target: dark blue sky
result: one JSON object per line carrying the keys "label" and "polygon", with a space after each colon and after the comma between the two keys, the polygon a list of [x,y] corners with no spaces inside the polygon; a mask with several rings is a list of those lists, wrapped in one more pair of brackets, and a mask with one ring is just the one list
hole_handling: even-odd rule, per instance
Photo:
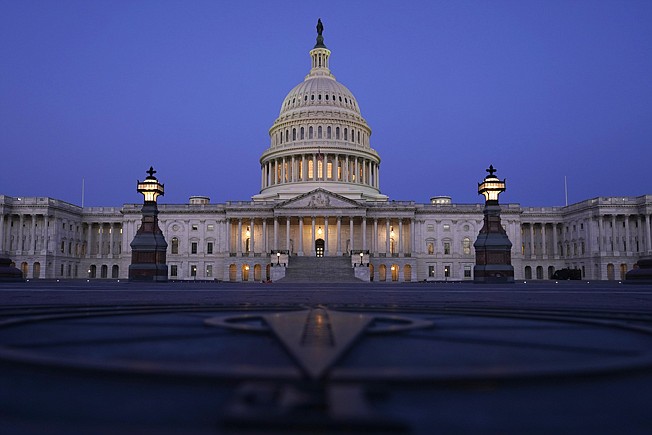
{"label": "dark blue sky", "polygon": [[381,154],[381,190],[392,199],[425,202],[433,195],[451,195],[456,203],[480,203],[476,190],[490,162],[509,183],[500,201],[532,205],[564,205],[564,175],[568,176],[569,203],[599,196],[652,194],[652,1],[640,1],[314,1],[56,1],[0,0],[0,194],[19,196],[49,196],[80,204],[82,177],[86,187],[85,205],[110,206],[142,201],[134,186],[152,164],[167,187],[163,203],[185,203],[190,195],[209,195],[212,201],[247,200],[260,189],[259,156],[269,145],[268,130],[277,116],[284,96],[308,73],[317,17],[323,18],[325,44],[332,50],[331,68],[336,77],[353,92],[373,132],[370,143]]}

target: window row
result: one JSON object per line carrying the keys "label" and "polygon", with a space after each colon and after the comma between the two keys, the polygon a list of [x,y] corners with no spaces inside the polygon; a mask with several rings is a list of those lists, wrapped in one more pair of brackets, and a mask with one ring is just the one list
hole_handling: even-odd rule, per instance
{"label": "window row", "polygon": [[308,102],[312,103],[317,102],[335,102],[336,104],[346,106],[350,108],[357,108],[357,105],[354,99],[344,96],[322,92],[324,93],[313,93],[301,95],[289,98],[285,101],[284,107],[287,108],[300,106],[308,104]]}
{"label": "window row", "polygon": [[347,141],[351,143],[366,144],[366,135],[364,131],[359,129],[344,127],[345,128],[326,126],[327,127],[319,126],[315,128],[314,126],[287,129],[275,133],[273,137],[273,145],[280,145],[291,141],[319,139],[331,139]]}

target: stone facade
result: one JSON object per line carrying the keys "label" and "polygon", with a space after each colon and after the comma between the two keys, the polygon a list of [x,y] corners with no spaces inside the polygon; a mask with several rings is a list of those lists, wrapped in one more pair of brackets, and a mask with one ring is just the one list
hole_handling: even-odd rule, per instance
{"label": "stone facade", "polygon": [[[169,280],[261,281],[271,277],[271,265],[280,262],[291,265],[293,256],[353,256],[352,265],[362,250],[372,281],[472,280],[475,255],[473,246],[483,222],[483,204],[455,204],[446,196],[433,197],[430,203],[420,204],[410,201],[390,201],[380,190],[380,157],[370,144],[371,130],[361,114],[357,101],[346,87],[337,82],[328,67],[330,53],[322,40],[310,51],[311,69],[305,80],[290,91],[270,132],[270,146],[261,156],[261,191],[248,201],[211,204],[207,197],[192,197],[188,204],[159,204],[159,225],[168,244],[167,259]],[[635,197],[594,198],[564,207],[522,207],[518,204],[501,204],[501,221],[512,244],[511,258],[517,280],[548,279],[556,269],[579,268],[584,279],[618,280],[643,256],[652,254],[651,235],[652,195]],[[38,197],[20,198],[0,195],[0,253],[9,256],[28,279],[126,279],[131,256],[130,247],[141,221],[141,205],[126,204],[122,207],[81,207],[50,198]]]}

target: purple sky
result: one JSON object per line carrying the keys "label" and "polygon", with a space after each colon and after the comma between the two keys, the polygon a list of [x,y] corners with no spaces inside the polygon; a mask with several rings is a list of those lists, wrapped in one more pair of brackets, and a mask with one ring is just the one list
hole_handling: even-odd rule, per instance
{"label": "purple sky", "polygon": [[599,196],[652,194],[652,1],[640,1],[345,1],[292,2],[260,1],[56,1],[0,0],[0,194],[15,196],[50,196],[80,205],[82,177],[86,187],[85,205],[112,206],[142,201],[134,186],[152,164],[167,189],[162,203],[185,203],[191,195],[210,195],[212,202],[247,200],[260,189],[259,155],[269,146],[268,130],[277,116],[284,96],[308,74],[317,18],[322,17],[326,45],[332,52],[330,70],[353,92],[373,132],[370,144],[381,154],[381,190],[392,199],[427,202],[432,195],[449,195],[458,203],[482,202],[475,190],[490,162],[509,183],[500,201],[542,206],[564,204],[564,175],[568,176],[569,203]]}

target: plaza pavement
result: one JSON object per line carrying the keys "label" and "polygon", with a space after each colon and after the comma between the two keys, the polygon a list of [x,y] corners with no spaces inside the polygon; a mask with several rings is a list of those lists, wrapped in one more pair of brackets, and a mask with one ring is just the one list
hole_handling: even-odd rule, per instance
{"label": "plaza pavement", "polygon": [[[433,283],[287,284],[188,282],[157,284],[83,280],[0,283],[0,434],[55,433],[493,433],[652,433],[652,287],[614,282],[530,282],[511,285],[474,285],[470,283]],[[312,364],[330,359],[323,372],[311,371]],[[296,329],[304,329],[293,344]]]}

